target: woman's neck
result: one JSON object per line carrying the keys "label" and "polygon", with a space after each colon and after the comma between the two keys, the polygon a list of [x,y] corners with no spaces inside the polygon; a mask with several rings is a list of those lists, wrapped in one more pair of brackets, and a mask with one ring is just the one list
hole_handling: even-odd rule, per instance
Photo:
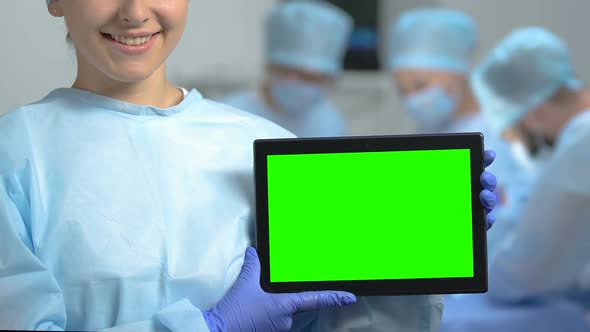
{"label": "woman's neck", "polygon": [[78,75],[72,87],[127,102],[140,105],[149,105],[161,108],[166,108],[174,106],[181,102],[183,98],[183,92],[166,79],[166,69],[164,64],[150,76],[142,81],[134,82],[124,82],[115,80],[105,75],[93,67],[89,69],[82,66],[78,66]]}

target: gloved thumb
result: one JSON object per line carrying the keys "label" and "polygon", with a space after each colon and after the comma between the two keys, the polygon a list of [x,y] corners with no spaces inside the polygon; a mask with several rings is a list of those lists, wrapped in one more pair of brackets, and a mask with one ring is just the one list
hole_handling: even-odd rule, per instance
{"label": "gloved thumb", "polygon": [[486,217],[486,228],[487,230],[491,229],[494,224],[496,220],[495,215],[490,213]]}
{"label": "gloved thumb", "polygon": [[292,294],[295,308],[295,312],[318,310],[326,308],[350,305],[356,303],[356,296],[351,293],[339,291],[322,291],[320,292],[305,292],[294,294]]}
{"label": "gloved thumb", "polygon": [[496,197],[495,193],[484,189],[480,194],[480,200],[484,208],[485,208],[489,211],[488,212],[494,209],[496,202]]}
{"label": "gloved thumb", "polygon": [[484,172],[483,172],[480,178],[480,181],[483,187],[488,190],[493,191],[496,189],[497,184],[497,180],[496,176],[492,173],[486,171]]}
{"label": "gloved thumb", "polygon": [[239,280],[259,280],[261,271],[260,263],[259,258],[256,251],[253,247],[249,247],[246,251],[245,258],[239,278]]}
{"label": "gloved thumb", "polygon": [[485,151],[484,152],[484,164],[486,168],[490,166],[494,161],[496,158],[496,152],[492,150],[487,150]]}

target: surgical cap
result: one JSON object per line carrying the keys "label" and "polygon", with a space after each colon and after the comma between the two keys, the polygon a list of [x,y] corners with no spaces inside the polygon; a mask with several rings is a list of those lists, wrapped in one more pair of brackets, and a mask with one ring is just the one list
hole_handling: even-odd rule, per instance
{"label": "surgical cap", "polygon": [[391,26],[389,30],[388,65],[391,70],[404,69],[429,69],[463,73],[468,73],[478,42],[478,34],[476,25],[472,18],[458,11],[440,8],[421,8],[405,12]]}
{"label": "surgical cap", "polygon": [[268,16],[266,21],[267,53],[267,59],[269,63],[331,75],[341,72],[343,59],[349,40],[353,24],[352,18],[342,10],[326,2],[314,1],[293,1],[275,5]]}
{"label": "surgical cap", "polygon": [[509,127],[514,125],[524,117],[528,112],[549,99],[563,86],[573,90],[581,89],[582,84],[575,76],[567,47],[561,39],[545,29],[536,27],[517,29],[501,41],[474,71],[472,79],[472,86],[492,130],[500,134]]}

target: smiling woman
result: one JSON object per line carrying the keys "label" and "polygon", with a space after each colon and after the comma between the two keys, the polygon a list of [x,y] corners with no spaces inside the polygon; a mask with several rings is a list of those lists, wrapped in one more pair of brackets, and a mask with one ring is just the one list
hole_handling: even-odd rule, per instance
{"label": "smiling woman", "polygon": [[[56,0],[49,3],[49,12],[56,17],[64,17],[69,34],[76,49],[78,64],[78,75],[73,87],[85,90],[98,91],[102,94],[117,98],[123,97],[120,93],[116,93],[107,87],[114,82],[135,83],[125,85],[135,97],[126,101],[137,102],[141,95],[152,97],[148,99],[153,105],[168,107],[178,103],[181,98],[179,90],[167,81],[164,91],[159,83],[166,74],[165,61],[177,45],[184,31],[186,23],[189,0],[156,2],[147,7],[144,1],[100,1],[94,0],[81,2],[77,1]],[[116,84],[120,92],[120,84]],[[164,96],[161,91],[167,92]]]}
{"label": "smiling woman", "polygon": [[256,251],[250,247],[253,237],[253,140],[261,138],[293,137],[289,132],[263,119],[204,98],[197,90],[187,91],[166,79],[166,61],[184,34],[189,0],[55,0],[47,2],[51,15],[64,18],[78,59],[77,76],[70,88],[57,88],[39,101],[21,107],[0,117],[0,308],[0,329],[33,330],[186,331],[282,331],[307,329],[338,330],[329,326],[373,316],[388,316],[362,325],[366,332],[396,325],[405,331],[435,330],[440,320],[441,303],[438,297],[392,298],[387,303],[354,307],[346,314],[322,310],[311,320],[292,321],[296,313],[349,305],[356,301],[355,295],[344,292],[316,292],[289,294],[267,294],[260,289],[260,266]]}

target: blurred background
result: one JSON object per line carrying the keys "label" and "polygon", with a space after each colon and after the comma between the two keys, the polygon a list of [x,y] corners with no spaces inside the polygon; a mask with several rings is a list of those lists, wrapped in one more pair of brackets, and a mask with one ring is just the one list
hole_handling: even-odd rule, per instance
{"label": "blurred background", "polygon": [[[275,1],[269,0],[226,0],[204,1],[191,0],[190,15],[185,36],[169,63],[169,76],[176,84],[189,88],[196,88],[210,98],[217,99],[233,91],[256,86],[263,73],[264,49],[263,18]],[[550,29],[562,37],[568,44],[578,76],[586,82],[590,77],[590,44],[585,30],[590,2],[583,0],[507,0],[485,1],[456,0],[336,0],[333,3],[347,10],[358,22],[363,21],[368,29],[375,28],[376,34],[367,36],[357,32],[352,39],[354,43],[376,44],[375,56],[380,59],[386,47],[385,32],[389,23],[403,11],[418,6],[442,6],[461,10],[472,16],[479,24],[481,44],[478,53],[478,60],[505,35],[515,28],[530,25],[540,25]],[[54,18],[47,13],[47,9],[36,1],[4,1],[0,17],[5,27],[14,27],[15,31],[7,31],[0,36],[3,45],[0,55],[0,114],[13,110],[20,105],[38,100],[56,87],[70,86],[75,76],[75,55],[65,39],[66,31],[63,20]],[[349,54],[345,67],[358,69],[347,69],[331,92],[331,99],[345,115],[351,134],[384,134],[413,132],[412,124],[401,108],[390,75],[369,55]]]}

